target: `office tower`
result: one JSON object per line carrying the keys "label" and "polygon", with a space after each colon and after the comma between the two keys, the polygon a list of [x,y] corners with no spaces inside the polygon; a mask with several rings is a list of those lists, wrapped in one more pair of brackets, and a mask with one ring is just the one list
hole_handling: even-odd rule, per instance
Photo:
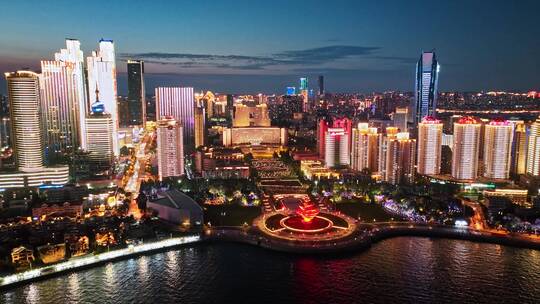
{"label": "office tower", "polygon": [[393,114],[392,113],[393,126],[397,128],[402,132],[407,132],[408,111],[408,107],[396,107],[396,108]]}
{"label": "office tower", "polygon": [[195,104],[193,88],[189,87],[158,87],[155,89],[156,103],[156,119],[160,120],[166,117],[171,117],[173,118],[182,125],[184,148],[189,151],[193,150],[195,145],[194,140],[194,110]]}
{"label": "office tower", "polygon": [[439,66],[434,52],[423,52],[417,64],[416,71],[415,99],[414,116],[414,122],[416,126],[425,116],[436,116],[437,98],[437,91]]}
{"label": "office tower", "polygon": [[319,74],[318,79],[319,93],[318,91],[319,96],[324,95],[325,92],[324,87],[324,76],[320,75]]}
{"label": "office tower", "polygon": [[206,117],[209,119],[213,117],[214,117],[214,107],[216,99],[215,95],[210,91],[208,91],[204,94],[201,93],[195,94],[196,104],[198,106],[203,106],[205,109]]}
{"label": "office tower", "polygon": [[309,104],[308,78],[300,78],[300,94],[303,98],[303,109],[304,111],[308,111],[309,109]]}
{"label": "office tower", "polygon": [[145,96],[144,73],[144,62],[139,60],[127,60],[128,100],[129,126],[144,126],[146,121],[146,103]]}
{"label": "office tower", "polygon": [[6,77],[10,112],[13,149],[15,156],[16,164],[19,170],[30,172],[42,169],[44,164],[43,153],[42,133],[40,122],[40,99],[39,76],[37,73],[26,71],[19,71],[11,73],[5,73]]}
{"label": "office tower", "polygon": [[485,126],[483,147],[484,151],[483,159],[484,165],[484,176],[488,178],[499,179],[508,179],[509,177],[511,162],[511,148],[513,136],[513,127],[507,120],[493,120],[486,124]]}
{"label": "office tower", "polygon": [[526,173],[527,167],[527,129],[525,123],[521,121],[514,123],[514,138],[512,146],[512,156],[511,173],[515,175],[521,175]]}
{"label": "office tower", "polygon": [[479,150],[481,126],[480,121],[473,117],[465,116],[459,119],[454,125],[453,143],[452,176],[457,179],[464,180],[473,180],[477,178],[478,168]]}
{"label": "office tower", "polygon": [[233,122],[233,127],[269,127],[271,124],[271,122],[268,111],[268,106],[265,104],[260,104],[253,106],[249,106],[241,104],[234,105],[235,111]]}
{"label": "office tower", "polygon": [[351,167],[354,170],[360,171],[367,168],[372,172],[378,172],[378,160],[379,142],[382,135],[378,133],[377,128],[369,128],[367,123],[359,123],[357,128],[352,129]]}
{"label": "office tower", "polygon": [[195,148],[197,148],[205,145],[205,135],[206,131],[205,122],[205,108],[202,106],[198,106],[196,107],[195,108],[195,119],[194,123],[195,141]]}
{"label": "office tower", "polygon": [[158,167],[160,181],[167,177],[180,176],[184,174],[184,163],[183,138],[182,124],[173,118],[171,117],[164,117],[158,121],[157,128],[157,145]]}
{"label": "office tower", "polygon": [[96,91],[99,91],[99,101],[103,103],[105,108],[105,112],[110,113],[113,123],[113,152],[115,156],[119,155],[118,133],[119,123],[119,118],[117,106],[117,87],[116,70],[114,45],[112,40],[105,40],[103,39],[99,41],[99,50],[93,51],[91,57],[87,57],[88,83],[89,103],[94,104],[97,100]]}
{"label": "office tower", "polygon": [[76,64],[63,61],[41,61],[40,87],[41,95],[40,101],[41,105],[41,120],[43,125],[42,130],[45,153],[46,157],[50,160],[62,153],[72,150],[76,150],[79,146],[79,126],[85,122],[79,122],[79,103],[84,101],[80,99],[77,83],[78,78],[75,73]]}
{"label": "office tower", "polygon": [[536,121],[531,124],[530,129],[528,140],[527,158],[527,162],[526,173],[532,175],[536,176],[540,175],[540,116]]}
{"label": "office tower", "polygon": [[70,90],[73,91],[70,95],[74,100],[70,103],[77,108],[76,112],[78,116],[76,119],[77,126],[76,127],[78,139],[77,140],[80,148],[86,149],[86,132],[85,119],[88,112],[89,104],[87,98],[86,83],[86,79],[84,65],[84,58],[82,50],[80,48],[80,42],[75,39],[66,39],[66,48],[61,50],[55,54],[55,61],[63,62],[71,64],[72,66],[71,74],[73,78],[71,81]]}
{"label": "office tower", "polygon": [[383,179],[392,184],[411,183],[414,181],[415,167],[416,140],[409,138],[409,133],[405,132],[394,134],[388,134],[386,140],[386,155],[382,155],[385,157],[385,164]]}
{"label": "office tower", "polygon": [[424,175],[436,175],[440,174],[441,163],[442,133],[443,125],[441,121],[427,115],[418,126],[417,168],[417,173]]}
{"label": "office tower", "polygon": [[113,158],[113,138],[114,124],[110,113],[106,113],[106,106],[99,99],[99,93],[96,93],[98,100],[92,104],[90,113],[87,115],[86,120],[87,131],[86,138],[88,147],[87,150],[89,153],[89,160],[101,168],[106,169],[111,165]]}

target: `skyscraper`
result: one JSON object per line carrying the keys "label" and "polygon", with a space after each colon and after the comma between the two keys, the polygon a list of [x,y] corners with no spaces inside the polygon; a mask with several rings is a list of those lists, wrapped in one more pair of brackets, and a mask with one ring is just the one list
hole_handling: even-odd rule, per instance
{"label": "skyscraper", "polygon": [[434,52],[423,52],[417,64],[416,71],[415,99],[414,116],[414,121],[415,125],[421,122],[422,119],[426,116],[436,116],[437,98],[438,74],[440,68]]}
{"label": "skyscraper", "polygon": [[44,164],[43,154],[42,131],[41,131],[39,74],[28,71],[18,71],[13,73],[6,73],[7,87],[8,91],[10,112],[12,128],[12,142],[17,166],[20,171],[34,171],[42,169]]}
{"label": "skyscraper", "polygon": [[378,172],[378,146],[381,135],[376,128],[369,128],[367,123],[359,123],[357,128],[352,129],[351,165],[351,169],[359,171],[367,168],[372,172]]}
{"label": "skyscraper", "polygon": [[89,103],[94,104],[97,100],[96,91],[99,91],[99,99],[104,104],[105,112],[110,113],[113,124],[113,152],[115,156],[119,154],[118,134],[119,120],[117,105],[117,83],[114,45],[112,40],[107,40],[101,39],[99,42],[99,50],[93,51],[91,57],[87,57],[88,83]]}
{"label": "skyscraper", "polygon": [[79,127],[80,125],[78,112],[80,99],[78,94],[75,71],[75,64],[70,62],[58,61],[41,61],[41,67],[40,84],[41,96],[40,101],[43,129],[45,154],[50,161],[58,154],[66,151],[70,149],[75,149],[79,147]]}
{"label": "skyscraper", "polygon": [[453,143],[452,176],[457,179],[464,180],[472,180],[476,179],[478,172],[478,164],[480,145],[479,147],[480,140],[481,124],[475,117],[465,116],[459,119],[454,125]]}
{"label": "skyscraper", "polygon": [[309,107],[309,99],[308,82],[308,78],[302,77],[304,78],[300,78],[300,95],[302,96],[303,100],[303,109],[304,111],[308,111]]}
{"label": "skyscraper", "polygon": [[184,174],[184,165],[183,136],[182,125],[172,117],[164,117],[158,121],[157,128],[157,145],[158,167],[159,176],[160,180],[167,177],[176,176],[180,176]]}
{"label": "skyscraper", "polygon": [[87,129],[86,138],[88,147],[86,151],[90,152],[89,157],[93,164],[104,169],[108,169],[112,163],[113,157],[113,123],[111,115],[105,111],[106,109],[103,103],[99,101],[99,95],[96,93],[98,100],[92,104],[90,113],[86,116],[86,123]]}
{"label": "skyscraper", "polygon": [[184,148],[189,151],[193,150],[195,145],[194,138],[194,110],[195,104],[193,88],[191,87],[158,87],[155,89],[156,103],[156,118],[158,121],[166,117],[171,117],[173,118],[182,125]]}
{"label": "skyscraper", "polygon": [[206,145],[205,144],[205,135],[206,131],[205,122],[206,118],[205,117],[205,108],[202,106],[198,106],[196,107],[195,108],[195,120],[194,124],[195,134],[195,148]]}
{"label": "skyscraper", "polygon": [[318,91],[319,96],[324,95],[325,91],[324,86],[324,76],[319,74],[318,79],[319,93]]}
{"label": "skyscraper", "polygon": [[387,138],[386,143],[385,167],[383,178],[386,182],[393,184],[410,183],[414,181],[415,167],[416,140],[409,138],[409,133],[405,132],[401,132]]}
{"label": "skyscraper", "polygon": [[86,149],[86,132],[85,119],[88,112],[89,104],[87,98],[86,83],[86,79],[84,67],[84,58],[82,50],[80,48],[80,42],[75,39],[66,39],[66,48],[61,50],[55,54],[55,61],[65,62],[73,65],[72,72],[72,78],[70,89],[76,91],[70,95],[75,100],[71,103],[77,108],[77,117],[76,121],[78,125],[76,126],[79,146],[83,149]]}
{"label": "skyscraper", "polygon": [[483,147],[484,149],[483,157],[484,167],[484,176],[488,178],[499,179],[508,179],[509,177],[511,162],[511,148],[513,136],[513,126],[506,120],[497,119],[491,121],[485,126]]}
{"label": "skyscraper", "polygon": [[512,156],[511,173],[515,175],[520,175],[526,173],[527,165],[527,129],[525,124],[522,120],[518,122],[514,122],[514,138],[512,146]]}
{"label": "skyscraper", "polygon": [[320,148],[319,152],[324,158],[326,167],[333,167],[349,165],[351,160],[350,154],[352,126],[351,120],[347,118],[343,118],[341,119],[337,119],[332,122],[331,127],[329,125],[326,121],[321,120],[319,124],[320,125],[319,136],[323,136],[319,140]]}
{"label": "skyscraper", "polygon": [[531,124],[528,141],[527,158],[527,164],[526,173],[536,176],[540,175],[540,116],[536,121]]}
{"label": "skyscraper", "polygon": [[129,125],[144,125],[146,121],[146,103],[145,96],[144,73],[144,62],[139,60],[127,60],[128,99],[129,121]]}
{"label": "skyscraper", "polygon": [[436,175],[440,174],[442,141],[442,132],[443,126],[442,122],[432,117],[429,116],[424,118],[422,122],[418,124],[417,170],[418,173],[424,175]]}

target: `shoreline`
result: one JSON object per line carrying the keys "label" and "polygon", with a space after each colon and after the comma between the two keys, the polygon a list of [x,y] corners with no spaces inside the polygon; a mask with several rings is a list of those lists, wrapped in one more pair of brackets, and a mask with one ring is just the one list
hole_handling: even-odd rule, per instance
{"label": "shoreline", "polygon": [[293,254],[309,254],[318,255],[357,252],[370,249],[374,244],[384,240],[396,237],[421,237],[464,240],[474,242],[495,244],[513,247],[540,250],[540,241],[537,242],[514,236],[504,236],[463,228],[410,224],[383,224],[365,224],[360,226],[363,230],[357,230],[355,237],[344,242],[330,242],[322,245],[306,244],[299,242],[287,242],[270,238],[251,228],[247,230],[241,227],[215,227],[210,234],[178,237],[132,246],[95,255],[91,254],[62,262],[6,276],[0,278],[0,290],[4,291],[17,286],[22,285],[71,272],[90,268],[119,260],[152,253],[167,251],[188,244],[223,242],[243,243],[274,251]]}

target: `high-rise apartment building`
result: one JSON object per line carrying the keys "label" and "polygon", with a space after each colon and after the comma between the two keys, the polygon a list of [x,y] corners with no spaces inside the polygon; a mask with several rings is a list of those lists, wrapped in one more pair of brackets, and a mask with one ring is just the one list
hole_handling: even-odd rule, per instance
{"label": "high-rise apartment building", "polygon": [[422,122],[418,124],[417,161],[417,173],[424,175],[436,175],[440,174],[441,160],[442,138],[443,125],[441,121],[429,116],[423,119]]}
{"label": "high-rise apartment building", "polygon": [[540,116],[536,121],[531,124],[530,129],[528,140],[527,158],[526,173],[535,176],[540,176]]}
{"label": "high-rise apartment building", "polygon": [[370,128],[367,123],[359,123],[357,128],[352,129],[351,165],[351,169],[359,171],[367,168],[372,172],[378,172],[378,157],[379,143],[381,135],[376,128]]}
{"label": "high-rise apartment building", "polygon": [[174,177],[184,175],[184,164],[183,137],[182,125],[178,121],[171,117],[163,117],[157,124],[157,147],[158,169],[160,180],[167,177]]}
{"label": "high-rise apartment building", "polygon": [[383,178],[386,182],[393,184],[410,183],[414,182],[415,168],[415,163],[416,141],[409,138],[409,133],[405,132],[399,132],[401,133],[387,135],[386,142],[386,152],[384,164],[385,165]]}
{"label": "high-rise apartment building", "polygon": [[513,122],[514,128],[514,133],[512,147],[512,154],[511,173],[515,175],[521,175],[526,173],[527,167],[527,128],[523,120],[518,122]]}
{"label": "high-rise apartment building", "polygon": [[421,122],[425,116],[436,116],[437,96],[438,76],[440,68],[434,52],[423,52],[417,64],[416,71],[415,97],[414,118],[415,125]]}
{"label": "high-rise apartment building", "polygon": [[158,121],[166,117],[171,117],[181,124],[183,132],[183,136],[184,148],[189,151],[193,150],[195,146],[194,137],[194,114],[195,102],[193,88],[191,87],[158,87],[155,89],[156,103],[156,118]]}
{"label": "high-rise apartment building", "polygon": [[493,120],[484,126],[484,138],[483,147],[484,151],[483,155],[484,169],[484,176],[488,178],[497,179],[508,179],[509,177],[511,164],[511,152],[513,136],[513,127],[507,120]]}
{"label": "high-rise apartment building", "polygon": [[317,125],[317,150],[320,158],[325,160],[326,156],[326,135],[328,132],[329,128],[342,128],[347,138],[347,146],[349,147],[347,153],[350,153],[351,142],[352,128],[352,121],[346,117],[341,119],[335,119],[330,123],[322,118]]}
{"label": "high-rise apartment building", "polygon": [[146,120],[146,103],[145,96],[144,73],[144,62],[139,60],[127,60],[127,67],[128,93],[127,99],[129,117],[128,121],[128,125],[133,126],[140,126],[145,124]]}
{"label": "high-rise apartment building", "polygon": [[464,180],[472,180],[476,179],[478,172],[478,161],[479,159],[481,124],[479,120],[473,117],[463,116],[454,124],[452,170],[452,176],[457,179]]}
{"label": "high-rise apartment building", "polygon": [[99,50],[93,51],[91,56],[87,58],[88,82],[88,87],[89,103],[92,104],[96,103],[98,97],[95,92],[99,91],[99,101],[103,103],[106,112],[110,114],[113,122],[113,152],[115,156],[119,155],[118,131],[119,125],[119,118],[117,104],[117,83],[114,45],[112,40],[105,40],[103,39],[99,41]]}

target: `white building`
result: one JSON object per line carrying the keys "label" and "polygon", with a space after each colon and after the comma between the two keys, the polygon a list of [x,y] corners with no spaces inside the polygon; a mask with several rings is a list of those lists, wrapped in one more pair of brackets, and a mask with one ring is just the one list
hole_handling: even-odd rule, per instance
{"label": "white building", "polygon": [[99,91],[99,99],[104,105],[105,111],[111,115],[113,126],[113,130],[112,134],[113,140],[113,152],[115,156],[119,155],[118,133],[119,121],[117,103],[117,84],[115,58],[114,45],[112,40],[105,40],[101,39],[99,43],[99,50],[93,51],[91,57],[87,57],[89,103],[94,104],[97,100],[96,91]]}
{"label": "white building", "polygon": [[484,176],[488,178],[499,179],[508,179],[509,177],[511,164],[511,155],[513,135],[513,126],[508,121],[502,120],[492,120],[489,124],[485,125],[484,138],[484,153],[483,157],[484,165]]}
{"label": "white building", "polygon": [[76,91],[74,95],[76,99],[73,103],[78,108],[77,111],[78,116],[77,120],[78,124],[77,128],[78,130],[78,139],[79,145],[82,149],[86,149],[86,127],[84,122],[89,110],[89,105],[86,92],[86,79],[84,69],[84,58],[82,50],[80,48],[80,42],[75,39],[66,39],[66,48],[61,50],[55,54],[55,61],[65,62],[73,64],[73,81],[72,86]]}
{"label": "white building", "polygon": [[479,121],[476,118],[464,116],[459,119],[454,125],[453,144],[452,175],[454,178],[462,180],[472,180],[476,179],[478,172],[478,165],[480,145],[481,125]]}
{"label": "white building", "polygon": [[104,112],[106,109],[100,101],[93,103],[91,113],[86,118],[86,123],[87,131],[86,135],[87,147],[87,151],[90,152],[89,157],[91,161],[107,164],[111,164],[114,156],[113,149],[113,131],[114,129],[112,117],[109,113]]}
{"label": "white building", "polygon": [[349,133],[348,135],[345,128],[328,128],[325,134],[325,164],[327,168],[333,168],[331,167],[350,165]]}
{"label": "white building", "polygon": [[540,118],[537,118],[536,121],[531,124],[529,136],[528,140],[527,159],[526,173],[536,176],[540,176]]}
{"label": "white building", "polygon": [[378,154],[380,137],[383,135],[378,132],[377,128],[370,128],[367,123],[359,123],[357,128],[352,129],[351,165],[351,169],[359,171],[367,168],[372,172],[378,172]]}
{"label": "white building", "polygon": [[180,176],[184,174],[184,159],[183,136],[183,127],[177,120],[171,117],[165,117],[157,122],[157,145],[158,167],[159,177],[161,181],[164,177],[176,176]]}
{"label": "white building", "polygon": [[418,125],[417,170],[418,173],[424,175],[436,175],[440,174],[441,161],[442,133],[443,125],[440,120],[438,120],[432,117],[425,117]]}

